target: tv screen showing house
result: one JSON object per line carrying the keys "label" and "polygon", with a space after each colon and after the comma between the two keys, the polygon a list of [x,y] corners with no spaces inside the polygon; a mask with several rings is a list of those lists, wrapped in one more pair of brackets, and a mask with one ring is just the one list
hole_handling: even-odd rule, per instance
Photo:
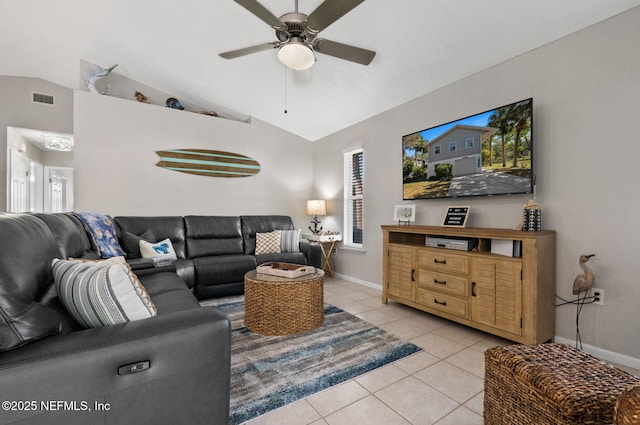
{"label": "tv screen showing house", "polygon": [[519,194],[531,193],[533,188],[533,177],[532,166],[533,156],[532,99],[530,98],[454,121],[407,135],[402,137],[403,185],[403,200]]}

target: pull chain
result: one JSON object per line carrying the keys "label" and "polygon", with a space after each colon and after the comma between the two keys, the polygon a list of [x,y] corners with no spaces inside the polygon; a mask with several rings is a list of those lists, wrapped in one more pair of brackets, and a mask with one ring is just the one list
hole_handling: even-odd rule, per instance
{"label": "pull chain", "polygon": [[287,108],[287,68],[288,67],[284,66],[284,112],[286,115],[288,111]]}

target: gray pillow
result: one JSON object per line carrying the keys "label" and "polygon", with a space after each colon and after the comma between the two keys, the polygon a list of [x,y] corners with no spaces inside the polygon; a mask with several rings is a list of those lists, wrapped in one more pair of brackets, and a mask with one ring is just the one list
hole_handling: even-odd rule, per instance
{"label": "gray pillow", "polygon": [[129,232],[125,231],[122,235],[122,247],[128,259],[141,258],[141,254],[139,246],[139,241],[142,240],[153,243],[156,242],[154,232],[150,229],[148,229],[140,235],[135,235]]}

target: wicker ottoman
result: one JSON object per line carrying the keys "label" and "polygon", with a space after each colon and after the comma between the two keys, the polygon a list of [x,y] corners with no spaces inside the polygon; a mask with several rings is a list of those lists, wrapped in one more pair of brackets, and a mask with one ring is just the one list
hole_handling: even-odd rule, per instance
{"label": "wicker ottoman", "polygon": [[617,425],[640,425],[640,384],[624,392],[618,399],[615,407],[614,424]]}
{"label": "wicker ottoman", "polygon": [[640,382],[639,378],[616,368],[568,345],[562,344],[542,344],[540,345],[513,345],[488,349],[485,354],[484,424],[489,425],[577,425],[613,424],[614,407],[619,396],[629,388]]}
{"label": "wicker ottoman", "polygon": [[323,286],[323,271],[316,269],[315,273],[295,278],[288,278],[257,273],[256,270],[247,272],[244,277],[245,289],[245,326],[252,331],[266,335],[289,335],[308,331],[317,328],[323,323],[324,317]]}

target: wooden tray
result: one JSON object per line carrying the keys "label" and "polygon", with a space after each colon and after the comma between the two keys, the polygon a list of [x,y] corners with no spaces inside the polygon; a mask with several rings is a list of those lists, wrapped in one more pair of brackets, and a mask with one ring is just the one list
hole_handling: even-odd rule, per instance
{"label": "wooden tray", "polygon": [[268,262],[257,267],[257,273],[272,275],[290,278],[295,278],[314,273],[316,267],[312,266],[281,262]]}

